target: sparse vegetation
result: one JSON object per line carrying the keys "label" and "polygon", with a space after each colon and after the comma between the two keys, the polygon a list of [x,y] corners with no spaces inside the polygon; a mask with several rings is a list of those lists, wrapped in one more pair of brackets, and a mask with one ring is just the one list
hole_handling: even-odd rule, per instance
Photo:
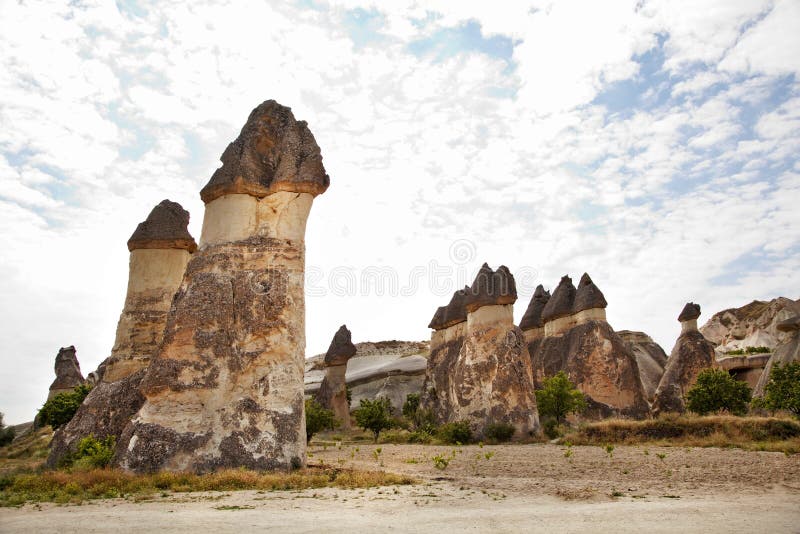
{"label": "sparse vegetation", "polygon": [[0,413],[0,447],[10,444],[13,440],[15,436],[15,432],[14,428],[10,427],[6,427],[4,423],[4,414]]}
{"label": "sparse vegetation", "polygon": [[796,417],[800,417],[800,362],[793,362],[785,365],[775,364],[771,371],[769,381],[765,387],[764,397],[760,404],[765,408],[772,411],[785,410],[791,413]]}
{"label": "sparse vegetation", "polygon": [[202,475],[166,472],[144,475],[136,475],[113,469],[95,469],[84,471],[51,471],[0,476],[0,506],[16,506],[28,502],[79,503],[86,500],[105,498],[144,498],[164,492],[259,490],[272,491],[332,487],[352,489],[391,485],[413,484],[417,481],[411,477],[378,471],[362,471],[334,468],[306,468],[289,473],[259,472],[241,469],[220,471],[215,473]]}
{"label": "sparse vegetation", "polygon": [[360,406],[354,412],[357,425],[363,429],[372,432],[374,437],[373,439],[376,444],[381,431],[389,429],[393,427],[392,415],[393,409],[388,398],[382,397],[373,400],[363,399],[360,402]]}
{"label": "sparse vegetation", "polygon": [[561,371],[552,377],[544,379],[542,389],[535,391],[538,409],[541,417],[554,419],[557,425],[562,424],[569,413],[580,413],[586,409],[587,405],[584,395],[573,386],[565,372]]}
{"label": "sparse vegetation", "polygon": [[699,373],[696,383],[687,394],[687,408],[696,413],[702,415],[715,412],[726,411],[738,415],[746,414],[751,398],[751,390],[746,383],[735,379],[726,371],[719,369],[705,369]]}
{"label": "sparse vegetation", "polygon": [[307,399],[305,402],[305,412],[306,430],[307,444],[316,433],[325,430],[331,430],[335,428],[336,424],[336,420],[333,411],[324,408],[314,399]]}
{"label": "sparse vegetation", "polygon": [[612,419],[584,425],[567,436],[574,445],[634,444],[645,443],[655,445],[689,447],[738,447],[753,450],[783,451],[789,453],[800,453],[800,422],[786,418],[752,417],[739,417],[727,415],[701,416],[666,414],[656,419],[639,421],[632,420]]}
{"label": "sparse vegetation", "polygon": [[412,421],[420,407],[420,394],[411,393],[413,394],[408,394],[402,408],[402,415]]}
{"label": "sparse vegetation", "polygon": [[47,401],[38,412],[38,418],[42,425],[50,425],[54,430],[68,423],[75,414],[85,398],[91,389],[91,386],[83,384],[75,387],[73,391],[59,394]]}
{"label": "sparse vegetation", "polygon": [[510,440],[516,432],[516,428],[512,424],[501,422],[497,422],[488,424],[485,429],[484,434],[486,438],[495,442],[505,442]]}
{"label": "sparse vegetation", "polygon": [[76,468],[103,468],[108,466],[113,456],[116,441],[114,436],[108,436],[103,439],[96,439],[92,434],[79,441],[75,453],[71,458],[72,465]]}
{"label": "sparse vegetation", "polygon": [[438,439],[445,443],[458,444],[466,444],[472,442],[472,433],[468,421],[459,421],[444,424],[440,426],[437,432]]}
{"label": "sparse vegetation", "polygon": [[756,347],[749,346],[743,349],[737,349],[725,352],[725,355],[743,355],[771,353],[773,351],[769,348],[764,346],[760,346]]}

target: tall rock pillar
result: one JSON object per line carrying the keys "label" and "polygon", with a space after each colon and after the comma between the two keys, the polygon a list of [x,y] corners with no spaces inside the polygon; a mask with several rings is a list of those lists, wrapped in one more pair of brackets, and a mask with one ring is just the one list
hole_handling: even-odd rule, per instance
{"label": "tall rock pillar", "polygon": [[222,165],[200,193],[206,207],[199,249],[191,259],[170,310],[163,342],[141,383],[146,402],[120,438],[114,462],[132,471],[176,470],[207,471],[225,467],[245,467],[257,469],[286,469],[304,465],[306,454],[303,385],[305,342],[304,276],[304,241],[306,220],[315,196],[325,191],[329,184],[318,146],[306,123],[295,119],[290,109],[268,100],[253,110],[239,135],[221,155]]}
{"label": "tall rock pillar", "polygon": [[681,333],[666,363],[665,369],[655,393],[651,410],[654,415],[667,412],[673,412],[680,413],[685,411],[685,396],[695,383],[700,372],[705,369],[713,367],[716,361],[714,345],[701,334],[697,327],[697,319],[701,313],[699,305],[691,302],[686,304],[678,318],[681,325]]}
{"label": "tall rock pillar", "polygon": [[347,400],[346,381],[346,372],[348,360],[355,355],[357,350],[351,339],[351,332],[347,329],[346,325],[342,325],[334,336],[324,359],[325,369],[325,376],[316,395],[316,400],[324,407],[333,411],[335,416],[340,422],[342,428],[347,429],[351,428],[350,413],[350,407]]}
{"label": "tall rock pillar", "polygon": [[512,275],[505,266],[500,266],[496,272],[484,264],[466,295],[464,304],[467,314],[466,329],[463,342],[452,368],[447,397],[450,401],[449,421],[467,420],[477,435],[481,436],[488,424],[501,422],[513,425],[518,432],[518,436],[539,432],[539,421],[534,389],[531,362],[523,332],[513,323],[513,304],[517,298],[515,283]]}
{"label": "tall rock pillar", "polygon": [[180,285],[188,262],[197,245],[188,231],[189,213],[177,203],[165,199],[151,211],[146,220],[139,224],[127,243],[130,252],[128,285],[124,307],[117,326],[115,342],[110,355],[99,367],[97,382],[71,421],[55,433],[47,465],[55,467],[64,455],[74,450],[79,440],[91,434],[98,438],[113,436],[118,440],[123,430],[142,405],[144,398],[139,389],[144,373],[162,340],[172,299]]}

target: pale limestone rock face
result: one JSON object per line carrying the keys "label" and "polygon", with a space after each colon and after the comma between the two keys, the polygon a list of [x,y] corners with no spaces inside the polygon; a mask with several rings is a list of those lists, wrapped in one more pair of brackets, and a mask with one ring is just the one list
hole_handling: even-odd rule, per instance
{"label": "pale limestone rock face", "polygon": [[703,336],[716,345],[718,356],[723,356],[727,351],[763,346],[774,349],[792,337],[789,332],[778,330],[777,325],[782,321],[792,316],[800,313],[800,300],[793,300],[782,296],[769,301],[754,301],[742,307],[728,309],[716,313],[699,329]]}
{"label": "pale limestone rock face", "polygon": [[685,396],[695,383],[700,372],[705,369],[715,367],[715,356],[714,345],[706,339],[696,328],[696,319],[681,321],[682,331],[667,361],[664,373],[655,392],[651,410],[654,415],[668,412],[681,413],[685,411]]}
{"label": "pale limestone rock face", "polygon": [[775,364],[785,365],[794,362],[800,361],[800,323],[797,315],[788,319],[778,323],[778,331],[786,335],[769,358],[764,368],[757,381],[753,391],[754,397],[763,397],[772,369]]}
{"label": "pale limestone rock face", "polygon": [[115,342],[110,355],[101,365],[100,377],[72,420],[54,434],[48,465],[54,468],[63,456],[72,451],[80,439],[91,434],[98,438],[113,436],[118,439],[126,426],[142,405],[144,398],[139,389],[144,373],[162,340],[172,299],[181,282],[192,251],[197,248],[188,230],[189,215],[179,204],[165,200],[154,208],[146,220],[141,223],[128,242],[130,251],[128,283],[125,304],[118,323]]}
{"label": "pale limestone rock face", "polygon": [[643,332],[627,331],[618,331],[617,333],[626,343],[632,351],[636,359],[640,377],[648,403],[652,401],[657,387],[664,372],[664,367],[666,364],[667,356],[663,349],[649,336]]}
{"label": "pale limestone rock face", "polygon": [[522,331],[513,325],[513,308],[511,304],[483,306],[468,314],[466,336],[453,365],[446,395],[451,400],[447,416],[448,421],[468,420],[477,435],[481,435],[487,424],[495,422],[510,423],[516,427],[518,437],[537,432],[539,428],[538,414],[534,392],[530,358]]}
{"label": "pale limestone rock face", "polygon": [[180,284],[191,254],[186,249],[135,249],[130,252],[128,285],[125,306],[119,319],[114,345],[101,380],[107,383],[116,382],[148,366],[162,339],[167,317],[173,297]]}
{"label": "pale limestone rock face", "polygon": [[328,184],[317,145],[304,122],[295,120],[289,109],[269,100],[253,110],[239,137],[224,151],[223,162],[201,194],[207,210],[200,247],[190,261],[168,317],[163,341],[141,384],[145,402],[121,436],[113,462],[126,469],[140,472],[164,469],[201,472],[228,467],[246,467],[256,469],[288,469],[304,465],[306,454],[303,384],[305,340],[304,274],[304,228],[314,195],[323,192]]}
{"label": "pale limestone rock face", "polygon": [[[362,399],[388,398],[399,414],[408,394],[418,394],[422,393],[429,350],[429,342],[412,342],[392,340],[388,341],[355,343],[357,353],[347,361],[345,379],[351,395],[350,410],[357,408]],[[325,353],[305,359],[305,397],[315,397],[319,391],[325,378]]]}

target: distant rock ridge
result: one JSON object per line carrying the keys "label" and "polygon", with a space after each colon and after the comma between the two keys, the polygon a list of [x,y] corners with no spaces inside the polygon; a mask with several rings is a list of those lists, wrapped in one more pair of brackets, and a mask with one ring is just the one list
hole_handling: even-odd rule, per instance
{"label": "distant rock ridge", "polygon": [[706,339],[696,326],[697,318],[700,313],[700,306],[691,302],[686,304],[678,319],[681,324],[682,330],[668,359],[661,379],[655,392],[651,410],[654,416],[666,412],[681,413],[685,411],[685,396],[695,383],[700,372],[706,369],[714,367],[716,363],[714,345]]}
{"label": "distant rock ridge", "polygon": [[[347,362],[345,373],[345,381],[352,397],[350,409],[357,408],[361,399],[372,399],[382,396],[388,398],[398,414],[409,393],[421,393],[429,351],[429,341],[420,342],[388,340],[376,342],[361,342],[355,344],[356,352]],[[305,394],[315,398],[321,387],[327,371],[324,363],[325,353],[305,359]]]}
{"label": "distant rock ridge", "polygon": [[716,350],[719,357],[733,350],[745,349],[749,347],[766,347],[773,350],[785,342],[792,336],[776,327],[780,322],[796,315],[800,315],[800,299],[794,300],[783,297],[778,297],[769,301],[760,301],[756,300],[738,308],[729,308],[716,313],[699,329],[707,339],[716,345]]}

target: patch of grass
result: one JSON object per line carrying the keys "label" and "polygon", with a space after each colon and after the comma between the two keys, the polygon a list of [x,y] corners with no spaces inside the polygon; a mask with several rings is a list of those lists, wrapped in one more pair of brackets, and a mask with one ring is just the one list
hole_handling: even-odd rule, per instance
{"label": "patch of grass", "polygon": [[256,508],[254,506],[244,505],[221,505],[223,506],[213,507],[217,510],[228,511],[231,511],[252,509]]}
{"label": "patch of grass", "polygon": [[652,445],[691,447],[735,447],[750,450],[775,451],[793,454],[800,452],[800,422],[787,418],[765,417],[739,417],[722,415],[704,416],[667,414],[655,419],[639,421],[618,419],[612,419],[584,425],[566,436],[574,445],[605,445],[611,443],[630,445],[646,443]]}
{"label": "patch of grass", "polygon": [[132,498],[137,499],[164,492],[259,490],[272,491],[334,487],[348,489],[393,485],[414,484],[416,480],[408,476],[378,471],[358,471],[350,469],[311,467],[291,472],[258,472],[241,469],[227,470],[201,475],[186,473],[163,472],[143,475],[137,475],[114,469],[95,469],[84,471],[47,471],[40,473],[22,473],[0,477],[0,506],[15,506],[30,502],[78,503],[86,500],[108,498]]}

